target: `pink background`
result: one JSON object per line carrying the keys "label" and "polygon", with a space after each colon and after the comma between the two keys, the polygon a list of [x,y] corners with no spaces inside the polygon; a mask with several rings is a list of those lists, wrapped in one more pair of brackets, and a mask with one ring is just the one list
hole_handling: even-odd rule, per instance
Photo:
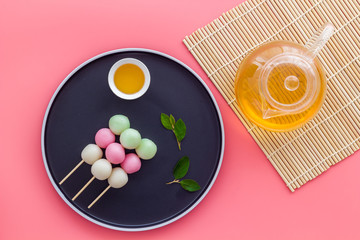
{"label": "pink background", "polygon": [[[1,152],[0,177],[0,239],[183,239],[360,239],[360,151],[293,193],[289,191],[269,162],[183,44],[183,38],[241,2],[233,0],[210,1],[206,0],[186,0],[180,1],[158,0],[145,1],[97,0],[64,0],[60,1],[42,0],[0,0],[0,97],[1,129],[0,148]],[[191,67],[201,76],[214,94],[222,113],[225,127],[226,144],[223,165],[217,180],[208,195],[192,212],[176,222],[162,228],[145,232],[132,233],[109,230],[87,221],[68,207],[55,191],[46,174],[41,153],[40,139],[43,117],[50,98],[59,84],[73,69],[84,61],[102,52],[127,47],[139,47],[153,49],[172,55]]]}

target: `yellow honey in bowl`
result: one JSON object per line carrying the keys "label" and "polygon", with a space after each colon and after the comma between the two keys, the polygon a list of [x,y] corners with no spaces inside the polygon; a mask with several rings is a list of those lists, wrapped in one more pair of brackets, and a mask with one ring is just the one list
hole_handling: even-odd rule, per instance
{"label": "yellow honey in bowl", "polygon": [[144,85],[145,81],[145,76],[142,70],[137,65],[131,64],[126,64],[122,65],[115,71],[114,78],[114,82],[117,89],[122,92],[126,94],[133,94],[139,92]]}

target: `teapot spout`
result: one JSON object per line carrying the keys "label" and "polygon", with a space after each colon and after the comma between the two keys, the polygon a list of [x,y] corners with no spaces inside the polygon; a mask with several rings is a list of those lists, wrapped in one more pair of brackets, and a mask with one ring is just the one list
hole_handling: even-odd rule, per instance
{"label": "teapot spout", "polygon": [[264,119],[269,119],[274,117],[285,116],[283,115],[295,114],[292,112],[288,113],[290,112],[274,109],[269,108],[265,110],[263,110],[262,117]]}

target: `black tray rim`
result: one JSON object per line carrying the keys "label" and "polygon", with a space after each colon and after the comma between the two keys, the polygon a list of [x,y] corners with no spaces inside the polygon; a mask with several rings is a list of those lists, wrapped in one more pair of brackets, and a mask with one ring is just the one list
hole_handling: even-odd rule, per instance
{"label": "black tray rim", "polygon": [[[184,216],[194,209],[206,196],[212,187],[219,173],[222,164],[224,152],[225,142],[224,128],[221,113],[215,98],[208,87],[198,74],[188,66],[179,60],[167,54],[155,50],[142,48],[123,48],[105,52],[97,55],[85,61],[75,68],[60,84],[52,96],[46,110],[43,121],[41,135],[41,146],[43,161],[48,177],[56,191],[68,206],[81,216],[89,221],[106,228],[120,231],[133,232],[146,231],[162,227],[176,221]],[[113,54],[128,52],[135,52],[133,51],[148,53],[158,55],[166,58],[177,63],[193,74],[203,86],[209,95],[213,103],[218,115],[218,118],[221,130],[221,150],[217,168],[207,188],[195,203],[182,213],[162,223],[144,227],[133,227],[129,228],[116,226],[104,223],[85,214],[74,206],[64,195],[56,183],[50,171],[45,152],[45,132],[48,116],[53,103],[55,99],[65,84],[75,73],[88,64],[102,57]]]}

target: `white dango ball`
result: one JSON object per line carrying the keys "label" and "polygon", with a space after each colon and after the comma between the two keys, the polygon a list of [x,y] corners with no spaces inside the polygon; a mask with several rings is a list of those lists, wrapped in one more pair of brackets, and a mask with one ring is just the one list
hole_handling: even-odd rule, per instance
{"label": "white dango ball", "polygon": [[117,135],[119,135],[125,130],[129,128],[130,128],[130,122],[128,118],[128,117],[118,114],[120,115],[115,115],[110,118],[109,123],[109,127],[112,132]]}
{"label": "white dango ball", "polygon": [[109,178],[108,177],[108,182],[111,187],[116,188],[120,188],[127,184],[128,180],[128,176],[126,172],[121,168],[119,167],[115,167],[117,168],[112,169],[112,172]]}
{"label": "white dango ball", "polygon": [[112,166],[110,162],[108,160],[104,159],[100,159],[96,161],[95,162],[91,168],[91,173],[99,180],[103,180],[108,179],[112,172]]}
{"label": "white dango ball", "polygon": [[102,158],[103,154],[103,152],[100,147],[95,144],[89,144],[82,150],[81,155],[82,160],[83,160],[87,163],[91,165],[96,161]]}
{"label": "white dango ball", "polygon": [[137,130],[130,128],[122,132],[120,136],[120,142],[123,147],[127,149],[134,149],[140,145],[141,141],[141,137],[140,133]]}
{"label": "white dango ball", "polygon": [[135,149],[136,152],[139,157],[144,160],[148,160],[154,157],[157,151],[157,147],[155,143],[149,139],[145,138],[144,137],[141,141],[140,145]]}

